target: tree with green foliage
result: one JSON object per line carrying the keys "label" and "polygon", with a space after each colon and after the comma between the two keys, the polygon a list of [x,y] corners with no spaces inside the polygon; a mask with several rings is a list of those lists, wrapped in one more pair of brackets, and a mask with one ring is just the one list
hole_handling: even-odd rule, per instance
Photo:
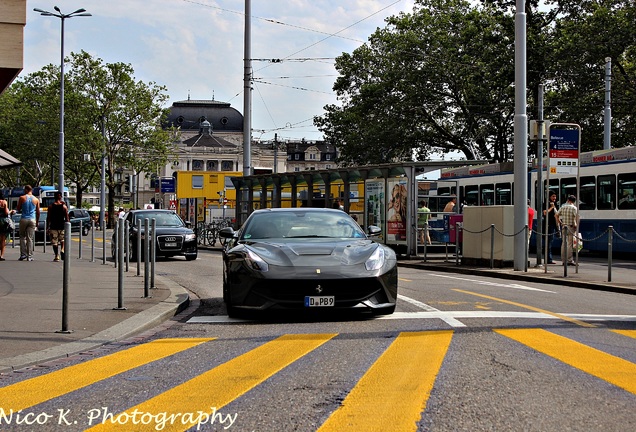
{"label": "tree with green foliage", "polygon": [[[340,75],[333,86],[340,103],[326,106],[324,115],[315,118],[315,123],[324,134],[326,140],[339,147],[339,162],[346,164],[383,163],[402,160],[427,160],[434,154],[459,153],[468,159],[483,159],[495,162],[511,160],[513,155],[515,24],[516,0],[482,0],[482,4],[461,0],[417,0],[413,12],[389,17],[385,28],[378,29],[365,44],[350,54],[345,53],[336,59],[336,67]],[[628,108],[634,104],[635,4],[627,0],[527,0],[525,4],[527,27],[527,69],[528,115],[535,118],[538,85],[544,82],[546,89],[545,120],[580,123],[584,129],[583,150],[602,148],[603,74],[604,57],[613,58],[614,146],[633,145],[636,126]]]}
{"label": "tree with green foliage", "polygon": [[[162,120],[167,116],[163,104],[167,101],[166,88],[155,83],[145,83],[134,79],[132,65],[120,63],[105,64],[102,60],[83,52],[70,54],[65,81],[65,176],[67,183],[76,186],[78,206],[82,201],[82,194],[89,186],[98,186],[100,182],[101,160],[104,155],[107,161],[105,176],[108,189],[108,212],[114,214],[114,189],[122,183],[114,174],[123,168],[140,171],[165,164],[174,153],[174,131],[162,129]],[[58,163],[59,109],[59,68],[50,65],[15,82],[0,98],[0,138],[5,149],[25,163],[21,173],[21,182],[38,185],[51,175]],[[7,186],[14,185],[14,178],[2,178]]]}

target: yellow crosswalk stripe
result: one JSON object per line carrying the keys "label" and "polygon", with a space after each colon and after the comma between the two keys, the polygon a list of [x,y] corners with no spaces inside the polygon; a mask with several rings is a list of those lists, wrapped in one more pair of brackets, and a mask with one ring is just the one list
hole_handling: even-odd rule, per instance
{"label": "yellow crosswalk stripe", "polygon": [[631,393],[636,394],[636,364],[585,345],[565,337],[540,329],[494,329],[495,332],[507,337],[576,368],[626,390]]}
{"label": "yellow crosswalk stripe", "polygon": [[611,330],[612,332],[633,338],[636,338],[636,330]]}
{"label": "yellow crosswalk stripe", "polygon": [[105,379],[159,359],[169,356],[215,339],[215,338],[177,338],[157,340],[75,365],[44,375],[13,384],[6,387],[0,388],[0,403],[5,412],[22,410]]}
{"label": "yellow crosswalk stripe", "polygon": [[[215,422],[218,410],[295,361],[336,336],[336,334],[291,334],[282,336],[229,361],[128,410],[122,413],[116,414],[102,422],[102,417],[94,421],[100,423],[87,430],[141,430],[139,425],[133,425],[135,421],[161,422],[161,431],[179,431],[186,430],[195,425]],[[155,430],[153,424],[144,426],[149,430]]]}
{"label": "yellow crosswalk stripe", "polygon": [[417,424],[425,407],[437,375],[452,339],[453,331],[402,332],[365,374],[339,407],[320,428],[319,432],[342,431],[392,431],[417,431]]}

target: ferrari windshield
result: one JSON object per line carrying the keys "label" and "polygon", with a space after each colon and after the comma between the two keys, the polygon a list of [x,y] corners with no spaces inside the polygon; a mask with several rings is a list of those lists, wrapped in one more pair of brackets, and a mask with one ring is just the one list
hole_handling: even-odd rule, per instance
{"label": "ferrari windshield", "polygon": [[302,209],[288,211],[265,211],[252,214],[246,224],[240,239],[247,240],[277,238],[367,238],[358,224],[347,214],[341,211],[326,211]]}

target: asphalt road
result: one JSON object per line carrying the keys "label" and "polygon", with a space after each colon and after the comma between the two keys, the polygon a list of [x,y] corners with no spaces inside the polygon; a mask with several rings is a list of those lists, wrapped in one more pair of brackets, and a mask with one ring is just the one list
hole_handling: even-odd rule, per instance
{"label": "asphalt road", "polygon": [[[201,308],[184,313],[178,322],[163,324],[151,337],[137,338],[71,359],[63,360],[0,379],[1,430],[84,430],[106,420],[95,429],[112,429],[111,419],[121,423],[120,430],[175,430],[224,430],[247,431],[390,431],[407,430],[432,431],[623,431],[636,429],[636,296],[566,287],[400,268],[400,297],[396,314],[380,319],[333,317],[319,320],[280,316],[256,322],[227,319],[221,299],[221,254],[204,250],[194,263],[178,259],[157,262],[157,272],[188,288],[200,298]],[[41,424],[17,424],[19,416],[5,417],[10,409],[22,409],[21,415]]]}

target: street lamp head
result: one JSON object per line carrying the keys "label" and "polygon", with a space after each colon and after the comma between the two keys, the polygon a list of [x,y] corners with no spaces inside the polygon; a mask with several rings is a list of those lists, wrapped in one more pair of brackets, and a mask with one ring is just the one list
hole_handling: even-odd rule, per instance
{"label": "street lamp head", "polygon": [[50,12],[41,9],[35,8],[33,10],[40,13],[41,15],[46,16],[54,16],[54,14]]}
{"label": "street lamp head", "polygon": [[54,10],[55,10],[60,13],[61,13],[61,11],[59,7],[58,6],[54,6]]}

